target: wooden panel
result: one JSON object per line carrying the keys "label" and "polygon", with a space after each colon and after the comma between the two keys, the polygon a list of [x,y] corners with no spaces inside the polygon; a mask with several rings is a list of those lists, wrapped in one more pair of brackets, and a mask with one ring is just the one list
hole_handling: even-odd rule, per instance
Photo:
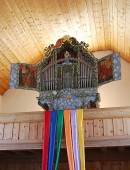
{"label": "wooden panel", "polygon": [[114,134],[115,136],[122,135],[124,134],[123,127],[123,122],[122,118],[114,118],[113,121],[114,130]]}
{"label": "wooden panel", "polygon": [[[102,7],[102,3],[103,2],[99,1],[96,3],[92,2],[92,7],[93,9],[95,22],[96,32],[98,42],[97,46],[98,44],[98,50],[105,49],[105,46],[104,39],[105,41],[104,36],[104,29],[103,20]],[[102,39],[103,41],[100,40]]]}
{"label": "wooden panel", "polygon": [[111,162],[104,162],[106,161],[102,162],[102,170],[111,170]]}
{"label": "wooden panel", "polygon": [[43,137],[43,122],[38,122],[38,139],[42,139]]}
{"label": "wooden panel", "polygon": [[125,135],[130,135],[130,118],[123,118],[124,132]]}
{"label": "wooden panel", "polygon": [[95,119],[94,122],[94,137],[99,136],[103,136],[104,135],[103,128],[103,123],[102,119]]}
{"label": "wooden panel", "polygon": [[13,139],[15,140],[19,139],[19,123],[14,123],[13,132]]}
{"label": "wooden panel", "polygon": [[33,123],[30,123],[29,126],[29,130],[30,128],[29,133],[29,139],[37,139],[38,131],[38,129],[37,122]]}
{"label": "wooden panel", "polygon": [[[85,143],[85,147],[99,147],[122,146],[126,146],[130,145],[130,139],[129,141],[130,136],[129,131],[129,121],[130,111],[129,107],[123,107],[125,108],[102,109],[84,110],[84,123]],[[11,115],[7,113],[3,114],[1,112],[0,117],[0,122],[1,120],[2,119],[6,121],[5,125],[4,127],[4,123],[0,123],[0,138],[5,140],[4,141],[0,140],[0,150],[25,149],[29,148],[42,149],[43,122],[40,121],[43,119],[43,112],[31,112],[29,113],[12,113],[12,115]],[[66,148],[65,141],[65,137],[63,134],[62,143],[62,148]],[[101,116],[102,118],[105,113],[109,116],[104,118],[106,119],[98,118]],[[11,122],[13,119],[14,123],[7,123],[7,122]],[[22,122],[16,122],[17,119],[21,121]],[[91,116],[96,119],[91,119],[90,120]],[[127,117],[122,119],[123,115]],[[101,110],[101,112],[97,117],[97,115]],[[111,118],[113,114],[113,122]],[[113,126],[114,128],[114,134],[113,131]],[[126,111],[126,114],[123,113]],[[85,118],[89,118],[88,120]],[[3,133],[3,129],[5,130]],[[118,114],[119,112],[120,116]],[[3,136],[4,133],[4,138]]]}
{"label": "wooden panel", "polygon": [[4,124],[1,124],[0,122],[0,140],[4,139],[3,138],[4,130]]}
{"label": "wooden panel", "polygon": [[114,131],[113,126],[113,120],[111,119],[103,119],[104,132],[104,136],[113,136]]}
{"label": "wooden panel", "polygon": [[20,130],[19,135],[19,139],[28,139],[29,137],[29,123],[20,123]]}
{"label": "wooden panel", "polygon": [[127,162],[128,170],[130,169],[130,161]]}
{"label": "wooden panel", "polygon": [[86,169],[89,170],[100,170],[101,169],[101,165],[100,162],[96,161],[98,162],[86,162]]}
{"label": "wooden panel", "polygon": [[114,161],[112,165],[113,167],[112,166],[113,170],[124,170],[124,166],[123,161]]}
{"label": "wooden panel", "polygon": [[4,138],[2,139],[7,140],[8,140],[12,139],[13,131],[13,123],[5,123],[4,134]]}
{"label": "wooden panel", "polygon": [[85,132],[86,130],[85,136],[86,138],[91,137],[93,137],[94,133],[93,135],[94,129],[94,125],[93,120],[86,120],[85,123]]}

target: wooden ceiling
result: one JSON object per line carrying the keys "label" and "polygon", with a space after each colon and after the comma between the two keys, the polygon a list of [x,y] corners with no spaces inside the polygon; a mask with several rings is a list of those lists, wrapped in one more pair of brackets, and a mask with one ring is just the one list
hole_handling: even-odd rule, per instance
{"label": "wooden ceiling", "polygon": [[122,58],[123,58],[130,63],[130,0],[0,0],[0,95],[3,95],[5,91],[9,88],[10,66],[11,63],[21,62],[24,63],[36,63],[40,61],[44,56],[44,50],[48,45],[56,42],[56,40],[66,35],[74,36],[77,40],[81,41],[82,40],[89,44],[89,50],[94,51],[111,49],[115,52],[120,52]]}

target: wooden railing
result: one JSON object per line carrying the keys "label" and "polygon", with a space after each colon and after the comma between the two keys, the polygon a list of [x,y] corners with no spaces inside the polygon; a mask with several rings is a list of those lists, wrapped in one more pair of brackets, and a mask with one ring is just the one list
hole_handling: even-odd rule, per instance
{"label": "wooden railing", "polygon": [[[98,147],[121,146],[126,146],[130,145],[130,107],[124,107],[120,108],[112,108],[96,109],[92,109],[84,110],[84,131],[85,147]],[[42,147],[43,133],[43,127],[44,121],[43,117],[44,112],[26,112],[24,113],[1,113],[0,116],[0,150],[16,150],[37,149],[41,149]],[[65,147],[65,137],[63,134],[62,147]]]}

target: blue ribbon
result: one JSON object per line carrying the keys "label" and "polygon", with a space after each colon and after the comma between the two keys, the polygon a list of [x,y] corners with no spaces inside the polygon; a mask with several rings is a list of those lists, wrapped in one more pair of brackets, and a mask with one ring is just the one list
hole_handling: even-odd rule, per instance
{"label": "blue ribbon", "polygon": [[49,156],[48,161],[48,170],[52,170],[53,166],[54,156],[55,145],[56,131],[57,117],[57,111],[52,111],[51,115],[51,119],[50,132],[50,137],[49,150],[49,154],[48,158]]}

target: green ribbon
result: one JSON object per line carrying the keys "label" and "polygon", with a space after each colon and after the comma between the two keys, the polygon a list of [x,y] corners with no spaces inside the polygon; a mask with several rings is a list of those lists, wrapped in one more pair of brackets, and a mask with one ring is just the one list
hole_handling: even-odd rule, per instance
{"label": "green ribbon", "polygon": [[61,142],[62,138],[62,133],[63,125],[64,115],[64,111],[63,110],[59,110],[58,113],[57,128],[57,152],[56,157],[55,170],[58,170],[58,166],[60,153]]}

